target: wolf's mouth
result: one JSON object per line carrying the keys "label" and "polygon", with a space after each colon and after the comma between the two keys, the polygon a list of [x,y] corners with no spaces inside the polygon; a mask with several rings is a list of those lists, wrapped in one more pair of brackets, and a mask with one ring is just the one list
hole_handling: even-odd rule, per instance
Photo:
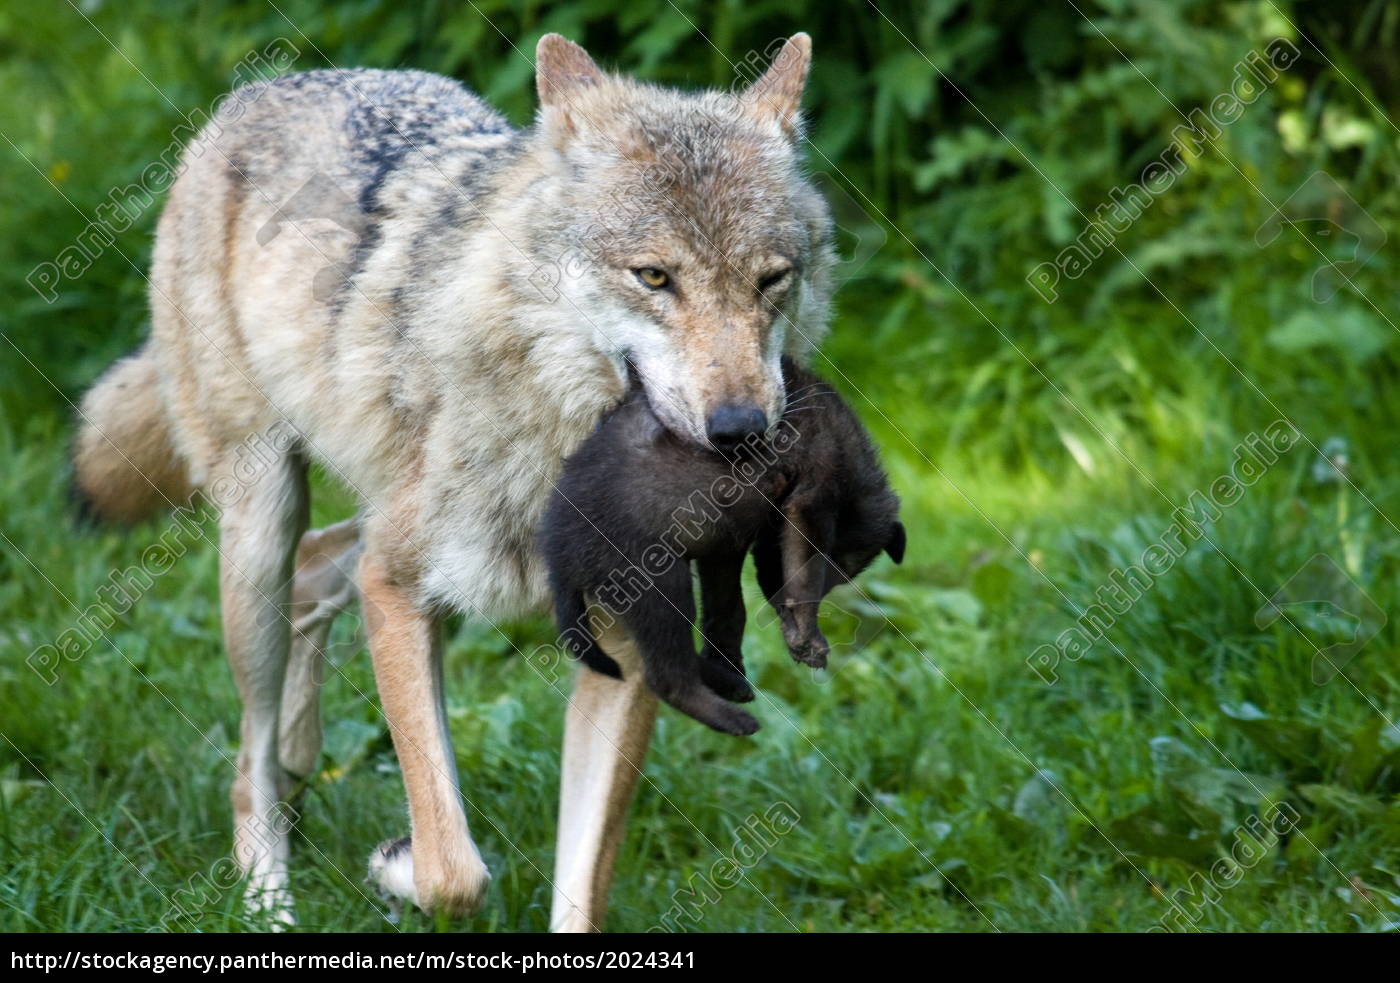
{"label": "wolf's mouth", "polygon": [[630,352],[622,357],[625,365],[627,380],[627,394],[629,395],[640,390],[645,396],[646,390],[641,377]]}
{"label": "wolf's mouth", "polygon": [[643,378],[630,353],[624,356],[627,378],[627,389],[625,398],[635,398],[639,396],[645,401],[652,414],[665,430],[682,443],[708,449],[709,444],[703,434],[697,431],[689,424],[683,403],[678,394],[673,391],[661,390],[655,391],[644,383]]}

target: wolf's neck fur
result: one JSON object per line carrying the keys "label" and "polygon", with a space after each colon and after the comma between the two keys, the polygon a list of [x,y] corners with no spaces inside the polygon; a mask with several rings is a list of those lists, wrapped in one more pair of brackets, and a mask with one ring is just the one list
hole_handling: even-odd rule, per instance
{"label": "wolf's neck fur", "polygon": [[[417,565],[427,599],[495,617],[537,607],[546,597],[543,571],[535,549],[536,526],[563,461],[625,392],[626,376],[620,352],[610,348],[597,312],[566,273],[572,249],[562,203],[569,175],[562,159],[536,129],[503,132],[405,170],[385,184],[404,210],[381,218],[382,245],[367,266],[366,286],[379,287],[379,307],[394,305],[407,315],[396,319],[404,337],[394,369],[403,410],[423,435],[411,466],[419,471],[422,541],[433,545]],[[345,315],[354,320],[366,313],[350,304]]]}

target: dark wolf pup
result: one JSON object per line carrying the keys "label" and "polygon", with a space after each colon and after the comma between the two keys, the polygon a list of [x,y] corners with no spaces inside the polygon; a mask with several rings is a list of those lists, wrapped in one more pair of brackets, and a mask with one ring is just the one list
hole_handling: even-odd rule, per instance
{"label": "dark wolf pup", "polygon": [[[760,726],[752,716],[729,701],[748,701],[755,695],[744,677],[741,646],[746,616],[739,580],[745,555],[753,547],[761,589],[779,614],[785,640],[795,660],[821,667],[829,648],[818,627],[817,606],[827,591],[859,574],[883,550],[900,563],[906,542],[897,503],[868,436],[852,411],[826,382],[786,358],[787,410],[772,436],[704,449],[680,442],[656,419],[644,394],[637,389],[568,460],[542,523],[541,543],[549,569],[558,623],[571,650],[592,669],[621,679],[619,665],[599,648],[587,621],[589,594],[617,613],[640,647],[647,684],[664,702],[717,730],[736,735],[751,735]],[[701,581],[703,648],[698,658],[692,641],[696,612],[690,576],[693,561]]]}

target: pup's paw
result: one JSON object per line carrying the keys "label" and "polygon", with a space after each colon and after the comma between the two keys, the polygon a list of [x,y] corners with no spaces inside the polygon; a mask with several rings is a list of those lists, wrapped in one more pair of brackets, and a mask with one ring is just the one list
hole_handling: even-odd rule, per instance
{"label": "pup's paw", "polygon": [[821,669],[826,667],[829,650],[829,646],[824,638],[819,637],[815,639],[804,639],[789,646],[790,654],[795,661],[813,668]]}
{"label": "pup's paw", "polygon": [[750,702],[755,699],[755,692],[745,677],[724,663],[711,660],[702,660],[700,664],[700,673],[702,681],[713,692],[724,699],[741,703]]}
{"label": "pup's paw", "polygon": [[760,724],[752,715],[740,708],[726,703],[724,708],[715,713],[710,720],[706,721],[711,727],[722,732],[741,737],[752,735],[760,729]]}
{"label": "pup's paw", "polygon": [[760,726],[754,717],[739,707],[721,698],[714,692],[697,680],[677,693],[658,695],[676,709],[715,730],[736,736],[747,736],[756,732]]}
{"label": "pup's paw", "polygon": [[760,724],[753,716],[741,708],[707,691],[705,696],[698,701],[699,705],[684,711],[696,719],[719,732],[741,737],[751,735],[760,729]]}

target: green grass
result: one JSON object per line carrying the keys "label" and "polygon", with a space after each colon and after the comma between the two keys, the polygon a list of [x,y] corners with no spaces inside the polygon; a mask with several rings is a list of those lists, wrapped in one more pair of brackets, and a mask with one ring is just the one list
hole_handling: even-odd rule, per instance
{"label": "green grass", "polygon": [[[1395,610],[1400,572],[1400,483],[1391,431],[1400,413],[1390,253],[1384,248],[1329,305],[1310,298],[1317,251],[1299,236],[1259,249],[1252,233],[1311,171],[1325,166],[1400,243],[1396,129],[1348,83],[1375,52],[1335,45],[1259,103],[1119,243],[1156,288],[1113,253],[1048,306],[1022,280],[1079,230],[1049,179],[1088,211],[1165,146],[1174,116],[1109,47],[1072,17],[1059,35],[1036,18],[1038,64],[1009,74],[987,52],[1016,43],[1014,19],[969,2],[955,30],[922,23],[914,35],[970,79],[969,92],[1033,155],[1043,174],[1007,154],[977,115],[903,89],[913,63],[898,34],[847,39],[832,19],[813,97],[816,137],[898,228],[847,290],[818,370],[835,377],[876,434],[903,502],[910,550],[902,568],[882,562],[826,609],[836,669],[825,679],[792,664],[757,603],[746,643],[764,729],[752,740],[726,739],[664,709],[618,865],[609,928],[640,931],[658,923],[691,881],[734,850],[747,820],[787,807],[799,818],[697,921],[702,931],[1148,930],[1173,911],[1167,899],[1211,874],[1227,888],[1200,910],[1200,929],[1378,931],[1400,921],[1400,745],[1396,623],[1385,622],[1335,679],[1313,682],[1315,653],[1354,629],[1324,602]],[[24,660],[72,626],[112,573],[135,563],[166,520],[126,532],[77,533],[64,514],[68,399],[142,332],[151,214],[50,307],[24,286],[24,273],[74,240],[89,209],[167,144],[173,114],[129,64],[65,11],[27,14],[0,12],[0,127],[21,151],[0,144],[0,279],[5,287],[0,365],[0,931],[142,931],[160,926],[178,891],[223,869],[238,709],[220,641],[215,548],[199,542],[89,651],[46,683]],[[449,711],[473,832],[495,876],[486,908],[465,930],[543,930],[548,918],[563,698],[514,653],[551,640],[540,620],[492,629],[454,623],[449,648]],[[361,884],[371,846],[408,829],[400,782],[353,617],[345,619],[324,693],[327,754],[301,805],[292,879],[303,930],[430,930],[441,927],[413,913],[392,927]],[[501,42],[450,6],[415,16],[370,2],[337,9],[286,4],[335,62],[429,67],[466,77],[524,118],[529,86]],[[1220,515],[1079,660],[1062,660],[1050,685],[1026,661],[1070,627],[1108,579],[1168,533],[1172,512],[1231,468],[1236,446],[1286,416],[1306,437]],[[180,106],[205,106],[240,54],[288,29],[256,4],[176,17],[147,8],[97,9],[96,18]],[[1197,106],[1279,20],[1258,4],[1221,19],[1189,4],[1174,32],[1096,7],[1093,13],[1172,97]],[[605,4],[557,4],[522,23],[487,5],[512,36],[573,24],[616,59],[658,78],[724,80],[708,44],[685,49],[629,20],[615,38]],[[821,20],[820,6],[796,4],[760,23],[736,23],[738,5],[684,5],[726,49]],[[1255,621],[1266,599],[1321,553],[1343,577],[1271,625]],[[1297,824],[1239,870],[1219,866],[1240,829],[1283,803]],[[839,80],[887,80],[850,104],[875,105],[874,158],[853,141]],[[232,884],[207,893],[188,929],[249,930]],[[348,497],[318,482],[317,523],[349,515]],[[929,148],[907,137],[906,115],[939,130]],[[1280,121],[1296,116],[1307,146],[1283,147]],[[1371,134],[1363,145],[1328,136],[1344,122]],[[931,158],[944,177],[902,179]],[[1344,478],[1320,460],[1322,445],[1343,464]]]}

